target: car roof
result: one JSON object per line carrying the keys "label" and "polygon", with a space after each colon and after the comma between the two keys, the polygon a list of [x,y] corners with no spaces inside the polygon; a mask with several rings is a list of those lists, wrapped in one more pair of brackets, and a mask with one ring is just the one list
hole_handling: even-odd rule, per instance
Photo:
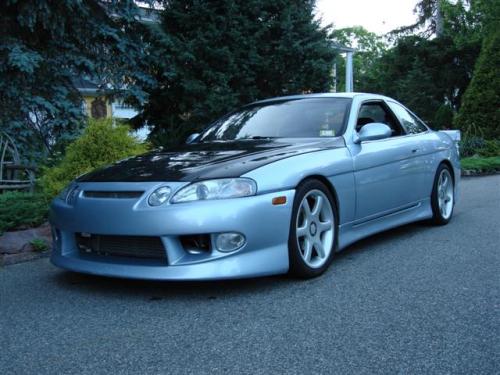
{"label": "car roof", "polygon": [[347,98],[352,99],[355,97],[366,97],[366,99],[391,99],[382,95],[368,93],[348,92],[343,92],[339,93],[318,93],[306,94],[275,97],[257,101],[256,101],[247,105],[252,105],[268,103],[276,101],[289,100],[305,99],[316,98]]}

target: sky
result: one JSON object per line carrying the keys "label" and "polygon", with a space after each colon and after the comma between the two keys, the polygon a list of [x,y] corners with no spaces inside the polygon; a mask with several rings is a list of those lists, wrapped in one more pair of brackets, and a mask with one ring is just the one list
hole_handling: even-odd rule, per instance
{"label": "sky", "polygon": [[317,0],[316,4],[317,10],[317,15],[321,17],[324,24],[333,23],[335,28],[341,28],[360,25],[364,27],[369,31],[379,34],[384,34],[400,26],[410,25],[416,21],[416,15],[412,12],[418,0]]}

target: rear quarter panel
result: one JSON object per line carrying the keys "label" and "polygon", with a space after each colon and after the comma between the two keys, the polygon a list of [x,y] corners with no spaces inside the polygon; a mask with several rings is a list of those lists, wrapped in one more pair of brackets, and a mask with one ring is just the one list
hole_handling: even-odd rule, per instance
{"label": "rear quarter panel", "polygon": [[435,131],[432,132],[435,136],[437,138],[435,142],[436,146],[439,150],[438,155],[439,153],[441,160],[448,160],[453,167],[455,186],[455,201],[458,201],[460,194],[461,168],[460,157],[458,148],[458,144],[452,139],[450,135],[443,132]]}
{"label": "rear quarter panel", "polygon": [[425,133],[414,135],[415,144],[420,150],[418,157],[422,159],[424,168],[421,176],[423,189],[421,193],[421,199],[429,198],[431,196],[434,180],[438,166],[443,162],[447,161],[452,166],[455,183],[455,189],[456,197],[458,197],[461,170],[459,156],[454,141],[446,134],[434,131],[429,131]]}
{"label": "rear quarter panel", "polygon": [[448,135],[431,130],[427,132],[413,135],[407,136],[408,139],[413,140],[415,146],[419,151],[415,157],[421,159],[420,167],[422,165],[422,171],[419,175],[422,181],[417,181],[415,185],[421,187],[419,194],[421,199],[425,199],[430,198],[437,169],[440,164],[445,161],[449,162],[452,166],[455,183],[456,195],[458,195],[460,179],[460,162],[459,157],[455,143]]}

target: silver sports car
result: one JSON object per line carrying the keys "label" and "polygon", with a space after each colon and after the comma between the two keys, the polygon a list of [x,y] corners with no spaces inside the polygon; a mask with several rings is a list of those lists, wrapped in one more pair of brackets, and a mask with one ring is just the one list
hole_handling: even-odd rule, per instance
{"label": "silver sports car", "polygon": [[346,94],[318,94],[282,97],[256,102],[238,109],[211,124],[200,134],[191,135],[186,144],[176,149],[160,150],[125,160],[81,176],[69,185],[51,205],[50,221],[53,229],[54,245],[51,260],[57,266],[78,272],[117,277],[172,280],[201,280],[252,277],[290,272],[301,277],[314,277],[325,271],[337,251],[362,238],[407,223],[426,219],[440,225],[450,222],[458,192],[460,169],[457,145],[460,135],[458,131],[437,132],[431,130],[413,113],[395,100],[378,95],[350,93]]}

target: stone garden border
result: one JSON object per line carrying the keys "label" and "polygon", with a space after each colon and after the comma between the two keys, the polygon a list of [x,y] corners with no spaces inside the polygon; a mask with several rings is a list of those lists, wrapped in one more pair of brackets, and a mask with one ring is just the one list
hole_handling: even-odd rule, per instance
{"label": "stone garden border", "polygon": [[[48,223],[46,223],[37,228],[9,232],[5,232],[0,238],[0,266],[8,265],[17,263],[41,258],[49,256],[52,243],[51,229]],[[47,250],[39,251],[31,244],[32,240],[43,240],[47,246]]]}

